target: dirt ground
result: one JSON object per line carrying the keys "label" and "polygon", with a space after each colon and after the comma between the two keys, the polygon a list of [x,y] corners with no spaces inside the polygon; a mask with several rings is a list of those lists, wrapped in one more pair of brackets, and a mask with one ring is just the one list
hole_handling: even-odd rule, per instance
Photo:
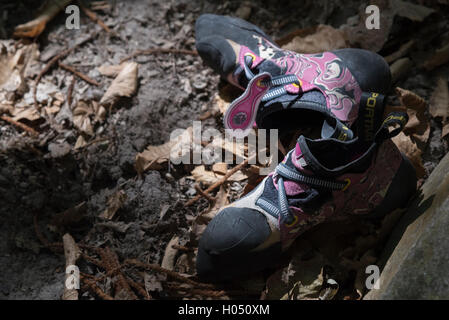
{"label": "dirt ground", "polygon": [[[210,108],[219,86],[219,77],[203,64],[198,56],[177,54],[140,55],[134,59],[139,65],[138,89],[134,97],[122,99],[108,114],[106,120],[95,128],[93,143],[77,150],[73,149],[78,137],[77,129],[71,123],[71,115],[62,108],[51,124],[41,123],[36,127],[41,134],[38,140],[33,140],[16,127],[0,121],[0,299],[60,299],[63,292],[65,261],[61,246],[48,246],[48,243],[60,243],[63,234],[69,232],[79,244],[92,248],[111,248],[121,263],[126,259],[136,259],[146,263],[161,264],[168,241],[177,235],[181,246],[193,246],[190,230],[191,217],[196,217],[209,206],[206,199],[201,199],[193,207],[184,207],[185,202],[197,194],[193,181],[186,178],[189,168],[172,166],[158,171],[152,170],[138,176],[134,167],[136,155],[148,146],[165,143],[174,129],[188,127]],[[188,1],[137,0],[133,1],[109,1],[110,7],[97,13],[116,35],[105,32],[99,25],[82,15],[80,30],[66,30],[65,16],[62,12],[50,23],[36,41],[41,52],[41,69],[57,52],[98,31],[95,37],[69,54],[62,62],[76,68],[101,84],[97,88],[77,78],[72,99],[100,100],[112,80],[101,75],[96,68],[106,64],[115,65],[137,50],[158,47],[194,50],[194,24],[197,17],[206,12],[234,15],[241,5],[239,1]],[[299,5],[297,1],[251,1],[249,20],[277,39],[292,31],[322,23],[338,28],[358,13],[361,6],[358,1],[305,1]],[[442,45],[440,38],[448,37],[448,10],[434,18],[417,25],[398,17],[395,21],[388,40],[380,53],[385,56],[393,52],[410,36],[419,43],[419,51],[410,53],[415,64]],[[429,72],[413,67],[396,85],[412,91],[429,101],[438,78],[448,76],[448,64]],[[15,25],[31,20],[34,16],[32,8],[45,1],[8,1],[0,3],[0,12],[8,12],[3,17],[2,38],[10,40]],[[432,120],[430,134],[423,156],[423,162],[427,176],[448,150],[447,139],[441,139],[442,121]],[[148,284],[154,298],[183,298],[182,290],[175,290],[155,273],[145,274],[130,267],[123,267],[123,273],[136,282]],[[94,276],[105,276],[98,286],[112,295],[115,278],[97,265],[81,258],[78,266],[83,273]],[[66,96],[72,80],[72,74],[59,68],[54,68],[40,81],[54,83]],[[230,284],[231,289],[247,291],[238,297],[259,298],[268,274],[254,277],[253,284]],[[109,207],[107,201],[118,192],[125,194],[123,203],[111,222],[98,219],[99,214]],[[83,217],[68,223],[54,221],[56,216],[82,203]],[[352,295],[355,275],[351,273],[341,285],[342,292],[338,298]],[[247,181],[231,183],[231,200],[240,196]],[[79,299],[97,299],[98,295],[83,287]],[[219,119],[211,118],[202,123],[214,127],[221,126]],[[183,274],[193,274],[192,266],[185,264],[178,269]],[[360,230],[351,230],[348,242],[360,237]],[[89,254],[98,258],[102,255],[93,249],[86,249]],[[177,257],[190,254],[189,250],[179,251]],[[198,292],[195,297],[208,297]],[[429,38],[433,30],[439,33]],[[397,102],[393,92],[390,99]],[[378,243],[375,250],[382,250]],[[153,288],[162,285],[162,289]]]}

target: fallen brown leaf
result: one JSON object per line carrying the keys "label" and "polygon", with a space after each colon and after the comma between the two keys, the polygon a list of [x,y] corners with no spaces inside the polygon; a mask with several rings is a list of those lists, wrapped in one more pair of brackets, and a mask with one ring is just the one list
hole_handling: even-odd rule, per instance
{"label": "fallen brown leaf", "polygon": [[107,208],[98,216],[104,219],[109,220],[113,219],[118,210],[121,208],[127,199],[127,195],[126,194],[123,190],[119,190],[108,199]]}
{"label": "fallen brown leaf", "polygon": [[165,250],[161,265],[161,267],[166,269],[169,270],[174,270],[175,263],[175,259],[178,252],[178,249],[173,248],[173,245],[178,245],[179,243],[179,237],[175,236],[174,235],[170,241],[169,241]]}
{"label": "fallen brown leaf", "polygon": [[109,77],[115,77],[122,71],[125,66],[125,64],[121,64],[119,65],[103,65],[99,67],[98,66],[98,71],[103,75]]}
{"label": "fallen brown leaf", "polygon": [[399,99],[403,105],[410,109],[412,109],[418,112],[421,111],[425,111],[427,104],[424,99],[419,96],[411,91],[397,87],[396,86],[395,91]]}
{"label": "fallen brown leaf", "polygon": [[17,121],[25,119],[30,121],[34,121],[39,119],[42,117],[39,113],[35,108],[31,107],[23,107],[25,108],[20,107],[16,107],[12,112],[13,118],[13,120]]}
{"label": "fallen brown leaf", "polygon": [[212,170],[213,172],[218,174],[225,175],[228,167],[226,163],[215,163],[214,165],[213,163]]}
{"label": "fallen brown leaf", "polygon": [[[191,172],[194,179],[199,183],[201,183],[207,186],[214,184],[222,178],[223,178],[224,174],[214,173],[216,172],[206,170],[204,165],[199,165],[201,166],[198,166]],[[227,180],[233,182],[238,181],[242,181],[248,178],[247,175],[244,174],[240,171],[238,171],[232,175]]]}
{"label": "fallen brown leaf", "polygon": [[[182,152],[176,154],[172,154],[173,158],[175,156],[183,159],[187,151],[190,155],[190,143],[192,135],[192,127],[188,127],[178,138],[180,140],[172,140],[160,145],[155,146],[151,145],[146,148],[143,152],[137,154],[136,157],[135,167],[137,172],[140,174],[148,170],[159,170],[163,168],[165,163],[171,158],[171,152],[175,150]],[[185,148],[184,144],[189,143]]]}
{"label": "fallen brown leaf", "polygon": [[393,143],[394,142],[401,152],[405,154],[409,158],[413,165],[416,171],[418,178],[422,178],[425,174],[425,170],[423,166],[422,159],[422,151],[418,148],[417,144],[412,141],[409,136],[405,135],[402,131],[397,136],[392,138]]}
{"label": "fallen brown leaf", "polygon": [[45,28],[47,23],[51,20],[63,9],[73,1],[71,0],[57,0],[53,1],[47,1],[45,5],[40,13],[37,18],[24,24],[19,25],[15,27],[13,35],[15,37],[27,37],[34,38],[38,36],[43,32]]}
{"label": "fallen brown leaf", "polygon": [[[327,264],[326,258],[319,252],[309,252],[308,255],[312,257],[305,259],[300,258],[307,252],[300,249],[295,252],[289,264],[285,267],[278,270],[268,278],[266,288],[266,295],[267,299],[298,300],[303,300],[318,299],[325,280],[324,277],[323,267]],[[311,250],[307,244],[304,249],[308,251]]]}
{"label": "fallen brown leaf", "polygon": [[137,88],[138,70],[138,64],[134,62],[128,62],[124,64],[123,68],[117,76],[112,82],[110,86],[105,93],[100,101],[100,104],[105,105],[113,105],[117,102],[120,97],[131,97],[135,93]]}
{"label": "fallen brown leaf", "polygon": [[431,96],[430,101],[430,105],[429,110],[432,117],[441,117],[444,123],[449,116],[449,91],[448,87],[447,80],[442,78],[438,78],[437,85]]}
{"label": "fallen brown leaf", "polygon": [[107,113],[105,108],[99,104],[95,101],[91,101],[79,100],[77,104],[73,110],[73,123],[76,128],[82,132],[90,136],[94,136],[94,131],[93,124],[104,121]]}
{"label": "fallen brown leaf", "polygon": [[77,140],[74,147],[75,150],[79,149],[85,146],[86,144],[87,146],[87,143],[85,139],[81,134],[80,136],[78,136]]}
{"label": "fallen brown leaf", "polygon": [[316,27],[303,30],[298,30],[293,32],[293,36],[289,42],[282,46],[283,49],[289,50],[301,53],[315,53],[348,47],[346,38],[343,31],[339,30],[327,25],[320,24]]}
{"label": "fallen brown leaf", "polygon": [[444,124],[442,128],[442,134],[441,136],[442,138],[449,134],[449,122],[445,124]]}

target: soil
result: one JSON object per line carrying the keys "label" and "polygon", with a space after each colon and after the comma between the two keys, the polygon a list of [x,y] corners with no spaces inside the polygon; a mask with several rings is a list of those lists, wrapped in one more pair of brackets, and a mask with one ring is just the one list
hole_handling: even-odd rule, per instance
{"label": "soil", "polygon": [[[41,241],[60,242],[63,234],[68,231],[77,242],[94,247],[109,247],[116,252],[120,261],[133,258],[160,265],[168,241],[175,235],[179,235],[181,245],[189,244],[189,217],[195,216],[207,207],[207,200],[202,199],[194,206],[187,208],[182,204],[196,194],[192,181],[185,179],[188,168],[171,167],[158,171],[149,171],[138,177],[134,166],[136,154],[148,146],[165,143],[174,129],[187,127],[210,107],[221,80],[212,70],[204,66],[198,56],[170,54],[139,56],[134,59],[139,64],[139,87],[135,96],[121,101],[108,115],[107,120],[96,129],[96,138],[100,141],[80,150],[72,150],[76,141],[77,131],[70,123],[70,116],[62,114],[55,119],[61,126],[60,130],[49,129],[46,141],[33,141],[16,128],[0,121],[0,299],[60,299],[63,291],[65,263],[62,252],[47,246]],[[48,57],[66,47],[70,47],[78,40],[97,31],[97,36],[61,61],[73,66],[101,83],[100,87],[91,86],[78,79],[75,84],[74,99],[100,99],[112,80],[100,75],[95,69],[104,64],[118,64],[121,60],[137,50],[155,47],[194,49],[194,22],[200,14],[208,12],[234,15],[240,5],[238,1],[217,2],[204,0],[190,1],[135,0],[131,1],[110,1],[112,7],[98,14],[117,35],[108,34],[82,14],[81,30],[68,30],[64,27],[65,15],[61,12],[49,25],[37,41],[43,57]],[[359,1],[306,1],[299,6],[296,1],[252,1],[249,21],[260,26],[268,33],[278,38],[297,28],[305,28],[320,23],[338,27],[359,11]],[[9,12],[4,22],[5,38],[10,38],[15,25],[29,21],[33,16],[31,8],[44,1],[19,0],[2,2],[0,9]],[[416,68],[406,79],[400,80],[397,85],[415,92],[428,100],[438,77],[449,73],[446,66],[430,74]],[[432,120],[428,146],[423,158],[428,175],[447,151],[447,141],[440,139],[441,123]],[[100,223],[97,216],[108,207],[108,199],[119,191],[126,193],[126,199],[116,215],[120,218],[107,223]],[[54,225],[54,217],[84,201],[87,209],[81,219],[68,225]],[[65,96],[73,76],[57,67],[44,76],[44,80],[56,83]],[[55,157],[51,150],[67,143],[71,149],[67,154]],[[95,266],[84,261],[80,265],[81,271],[91,274],[100,272]],[[435,21],[426,21],[429,28],[445,21],[441,33],[449,31],[444,15]],[[233,198],[239,197],[246,183],[235,183]],[[82,299],[96,299],[88,290],[82,292]],[[394,25],[393,35],[405,30],[399,23]],[[218,121],[209,118],[203,124],[216,127]],[[441,44],[435,41],[428,44],[434,49]],[[160,298],[167,297],[167,293],[161,292]]]}

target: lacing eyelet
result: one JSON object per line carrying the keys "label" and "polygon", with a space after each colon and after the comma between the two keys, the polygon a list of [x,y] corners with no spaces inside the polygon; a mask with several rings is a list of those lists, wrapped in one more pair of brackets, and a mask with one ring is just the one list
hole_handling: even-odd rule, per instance
{"label": "lacing eyelet", "polygon": [[351,184],[351,180],[348,178],[347,177],[344,181],[347,183],[346,186],[340,191],[345,191],[350,185]]}
{"label": "lacing eyelet", "polygon": [[245,58],[246,56],[250,56],[252,59],[252,61],[255,61],[256,60],[256,56],[253,54],[249,52],[248,52],[244,54]]}
{"label": "lacing eyelet", "polygon": [[288,227],[292,227],[299,221],[298,216],[295,215],[294,217],[294,221],[292,223],[288,224],[286,223],[285,225]]}
{"label": "lacing eyelet", "polygon": [[298,80],[299,84],[295,82],[292,83],[293,86],[297,88],[303,87],[302,86],[302,82],[299,78]]}

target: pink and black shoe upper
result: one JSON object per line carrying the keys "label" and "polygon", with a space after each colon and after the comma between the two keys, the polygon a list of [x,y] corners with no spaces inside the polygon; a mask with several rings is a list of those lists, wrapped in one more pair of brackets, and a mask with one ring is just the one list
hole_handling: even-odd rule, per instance
{"label": "pink and black shoe upper", "polygon": [[[267,176],[252,192],[226,207],[221,209],[208,225],[199,242],[197,261],[197,272],[202,279],[208,281],[222,281],[242,276],[277,265],[283,253],[299,235],[320,223],[357,217],[381,217],[397,208],[404,207],[416,188],[416,175],[411,163],[401,154],[390,138],[398,133],[406,122],[406,114],[392,114],[385,121],[380,129],[375,133],[374,140],[369,147],[358,138],[347,141],[335,139],[323,139],[313,140],[301,136],[298,140],[295,148],[289,152],[273,173]],[[390,132],[388,126],[397,125],[401,127]]]}
{"label": "pink and black shoe upper", "polygon": [[[196,22],[196,47],[203,60],[229,82],[244,89],[255,91],[263,91],[258,98],[257,105],[240,103],[238,106],[230,105],[237,110],[230,110],[225,117],[225,128],[246,130],[252,126],[253,118],[258,127],[268,129],[275,128],[284,130],[295,129],[304,124],[320,124],[331,116],[350,128],[358,117],[359,106],[364,94],[379,93],[378,100],[389,90],[391,78],[389,67],[382,57],[373,52],[360,49],[344,49],[314,54],[303,54],[281,49],[259,28],[241,19],[210,14],[202,14]],[[256,93],[252,92],[249,100],[254,101]],[[258,81],[250,81],[256,77]]]}

